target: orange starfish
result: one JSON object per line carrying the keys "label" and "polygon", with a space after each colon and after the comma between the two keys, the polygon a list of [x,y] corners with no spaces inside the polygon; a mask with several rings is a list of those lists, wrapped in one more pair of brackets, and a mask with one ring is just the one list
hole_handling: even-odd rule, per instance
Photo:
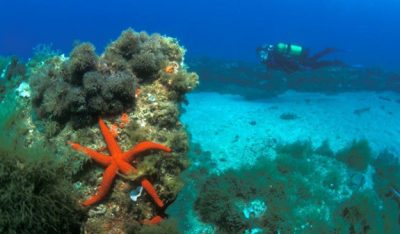
{"label": "orange starfish", "polygon": [[143,220],[142,223],[146,225],[153,225],[161,223],[163,220],[163,218],[161,216],[157,215],[153,217],[154,218]]}
{"label": "orange starfish", "polygon": [[[114,179],[117,173],[120,172],[125,175],[130,176],[137,173],[137,169],[129,163],[139,154],[145,151],[152,150],[159,150],[167,152],[172,152],[169,147],[156,143],[148,141],[142,142],[136,145],[126,152],[122,152],[114,137],[105,123],[101,118],[98,119],[99,126],[109,151],[111,155],[106,155],[85,147],[77,143],[69,142],[73,149],[80,152],[83,152],[97,162],[106,167],[98,192],[83,203],[84,206],[89,206],[102,200],[106,196],[110,189]],[[159,208],[164,208],[164,203],[159,197],[154,187],[148,180],[143,178],[141,181],[142,186],[152,198]]]}

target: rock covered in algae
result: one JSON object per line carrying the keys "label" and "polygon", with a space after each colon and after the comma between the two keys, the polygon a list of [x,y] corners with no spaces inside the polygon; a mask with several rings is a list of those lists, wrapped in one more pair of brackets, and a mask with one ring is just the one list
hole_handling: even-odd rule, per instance
{"label": "rock covered in algae", "polygon": [[180,173],[187,167],[188,136],[179,120],[180,107],[186,93],[195,88],[199,82],[197,74],[187,71],[184,61],[185,49],[179,45],[176,39],[156,34],[149,35],[144,32],[138,33],[129,28],[116,40],[110,43],[102,54],[96,54],[94,47],[91,43],[83,43],[76,46],[67,58],[62,55],[48,56],[28,67],[29,81],[32,94],[30,98],[22,102],[27,113],[33,113],[21,121],[30,122],[29,129],[25,134],[28,143],[37,140],[45,142],[59,160],[64,163],[67,173],[73,178],[74,188],[78,192],[80,202],[95,194],[101,181],[104,169],[90,160],[86,155],[73,151],[66,142],[71,141],[107,154],[106,146],[97,124],[98,117],[102,117],[115,136],[118,143],[124,151],[143,141],[153,141],[172,148],[172,153],[162,154],[156,151],[152,151],[144,157],[140,157],[131,164],[139,170],[136,176],[131,178],[117,176],[107,197],[99,203],[88,208],[87,213],[88,217],[81,229],[86,233],[128,233],[131,229],[136,233],[142,229],[142,221],[160,215],[167,219],[163,209],[158,208],[150,196],[144,191],[133,202],[130,198],[130,192],[140,186],[140,178],[144,177],[150,181],[167,207],[174,201],[183,184],[179,178]]}
{"label": "rock covered in algae", "polygon": [[[128,29],[122,33],[120,37],[109,45],[101,56],[96,55],[94,46],[89,43],[82,43],[76,46],[70,54],[69,59],[48,60],[46,64],[35,70],[31,76],[31,84],[33,91],[33,105],[39,118],[53,120],[61,124],[71,122],[75,128],[82,128],[89,124],[95,123],[98,115],[117,115],[134,108],[135,94],[141,84],[150,84],[162,78],[165,87],[169,88],[170,95],[177,99],[197,85],[197,75],[193,73],[188,73],[184,67],[183,60],[185,50],[177,43],[176,39],[161,36],[157,34],[138,33]],[[175,71],[162,72],[170,65],[175,64]]]}

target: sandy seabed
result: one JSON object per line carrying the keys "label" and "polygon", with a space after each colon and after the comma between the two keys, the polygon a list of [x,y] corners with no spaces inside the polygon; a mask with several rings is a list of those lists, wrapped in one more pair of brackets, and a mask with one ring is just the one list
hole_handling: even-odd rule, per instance
{"label": "sandy seabed", "polygon": [[[376,93],[369,92],[344,93],[333,95],[329,95],[317,93],[302,93],[289,91],[279,96],[265,100],[249,101],[234,95],[223,95],[216,93],[192,93],[187,96],[189,105],[185,106],[185,111],[180,118],[190,133],[192,143],[200,144],[202,150],[210,152],[213,167],[208,169],[210,173],[220,173],[231,168],[237,168],[255,163],[258,157],[273,157],[275,153],[273,147],[280,143],[290,143],[300,140],[311,141],[314,147],[318,147],[323,141],[328,140],[331,148],[336,151],[351,143],[355,139],[367,139],[375,155],[386,149],[396,155],[400,155],[400,94],[389,92]],[[201,222],[193,207],[193,201],[183,200],[187,220],[183,221],[185,233],[215,233],[214,226]],[[186,186],[186,190],[191,191],[196,187],[196,181],[192,181]]]}
{"label": "sandy seabed", "polygon": [[355,139],[367,139],[375,154],[387,149],[396,155],[400,154],[400,94],[389,92],[376,93],[372,92],[345,93],[330,95],[315,93],[301,93],[289,91],[279,96],[265,100],[249,101],[234,95],[223,95],[216,93],[193,93],[188,95],[189,105],[185,107],[186,111],[181,118],[191,135],[193,143],[199,143],[203,150],[211,152],[212,159],[215,160],[216,166],[215,170],[220,172],[229,168],[237,168],[244,164],[253,163],[257,157],[271,154],[269,147],[278,143],[289,143],[299,140],[310,140],[315,148],[327,139],[332,149],[336,151],[349,144]]}

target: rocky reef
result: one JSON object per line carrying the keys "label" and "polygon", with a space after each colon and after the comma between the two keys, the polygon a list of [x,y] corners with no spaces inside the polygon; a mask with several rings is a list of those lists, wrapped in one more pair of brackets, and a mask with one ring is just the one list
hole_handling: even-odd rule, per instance
{"label": "rocky reef", "polygon": [[[33,92],[33,105],[39,118],[45,118],[55,121],[60,124],[71,122],[75,128],[80,128],[97,121],[98,115],[114,115],[121,114],[125,111],[132,111],[134,107],[135,93],[144,84],[150,84],[161,78],[159,82],[167,86],[178,97],[196,86],[197,76],[186,72],[183,66],[184,49],[172,38],[165,37],[155,34],[150,36],[145,33],[137,33],[132,30],[125,30],[118,39],[110,44],[101,56],[97,56],[94,46],[89,43],[82,43],[76,46],[71,53],[69,58],[55,57],[47,61],[31,75],[31,85]],[[169,68],[169,73],[162,70]],[[173,66],[172,70],[168,66]]]}
{"label": "rocky reef", "polygon": [[[367,140],[360,140],[352,143],[336,153],[331,150],[327,141],[318,147],[313,147],[311,142],[295,142],[291,144],[274,146],[275,157],[269,157],[261,156],[256,164],[228,170],[219,175],[215,174],[204,176],[206,167],[191,171],[191,176],[202,174],[198,188],[198,195],[194,205],[202,221],[212,225],[213,229],[212,233],[396,233],[400,230],[399,215],[399,209],[400,199],[398,191],[399,185],[400,163],[397,157],[386,151],[382,152],[378,155],[373,156]],[[204,151],[202,156],[206,156]]]}
{"label": "rocky reef", "polygon": [[226,94],[237,94],[251,100],[256,99],[262,99],[274,97],[283,93],[289,90],[294,90],[300,92],[314,92],[332,94],[347,92],[378,91],[388,91],[399,92],[400,88],[400,74],[395,72],[391,72],[375,67],[325,67],[317,69],[300,71],[288,74],[284,72],[265,68],[262,64],[233,60],[229,60],[201,58],[191,59],[188,63],[203,79],[197,91],[216,92]]}
{"label": "rocky reef", "polygon": [[[73,186],[74,193],[78,198],[76,202],[82,202],[99,191],[98,187],[104,178],[104,168],[90,160],[85,154],[75,151],[67,142],[76,142],[83,146],[97,151],[103,155],[112,155],[100,130],[97,122],[100,116],[123,152],[142,142],[155,142],[172,150],[168,153],[150,150],[140,154],[130,163],[136,170],[135,175],[125,176],[116,175],[109,191],[105,198],[95,204],[82,208],[86,217],[82,223],[82,232],[87,233],[152,233],[153,224],[158,223],[174,234],[175,224],[169,221],[165,210],[175,199],[183,185],[178,175],[187,167],[188,135],[179,120],[181,105],[185,99],[185,94],[199,85],[197,73],[189,72],[184,62],[185,49],[181,47],[176,39],[158,34],[149,34],[128,29],[106,47],[102,54],[97,54],[93,45],[87,42],[76,45],[68,57],[60,54],[48,51],[32,58],[27,64],[26,77],[15,86],[4,91],[4,96],[16,96],[18,115],[11,112],[2,119],[5,123],[2,131],[15,130],[12,139],[27,150],[40,142],[59,164],[63,166],[62,174]],[[155,191],[149,193],[140,182],[144,178],[150,182]],[[159,207],[152,198],[155,192],[165,205]],[[4,98],[1,104],[2,108],[10,105],[12,98]],[[22,95],[17,90],[22,84],[28,95]],[[18,125],[8,124],[18,122]]]}

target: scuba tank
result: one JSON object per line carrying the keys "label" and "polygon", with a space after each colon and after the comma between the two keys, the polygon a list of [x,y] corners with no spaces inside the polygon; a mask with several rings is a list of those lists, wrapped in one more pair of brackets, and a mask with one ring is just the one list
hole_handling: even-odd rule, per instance
{"label": "scuba tank", "polygon": [[277,52],[281,53],[282,54],[287,54],[287,55],[295,57],[300,56],[303,51],[303,49],[302,47],[298,45],[282,43],[278,43],[276,46]]}

